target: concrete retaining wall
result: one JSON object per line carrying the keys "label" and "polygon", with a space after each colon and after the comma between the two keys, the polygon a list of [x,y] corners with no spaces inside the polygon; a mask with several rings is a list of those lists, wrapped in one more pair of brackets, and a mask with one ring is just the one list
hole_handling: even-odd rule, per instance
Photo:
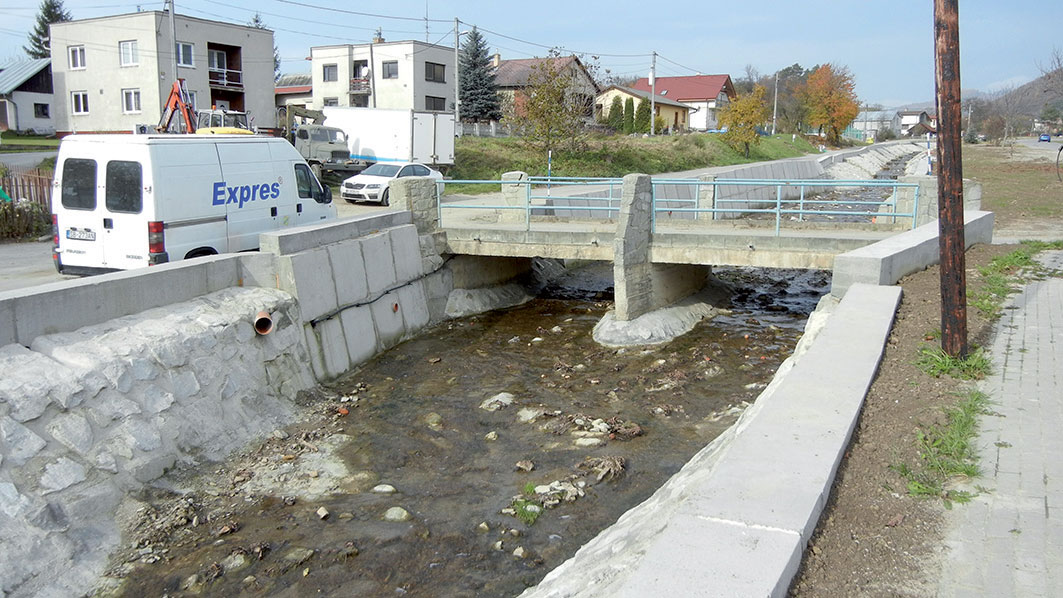
{"label": "concrete retaining wall", "polygon": [[[905,275],[922,270],[940,261],[938,224],[936,220],[915,229],[858,249],[835,256],[833,272],[831,294],[838,298],[844,296],[850,287],[858,282],[876,285],[892,285]],[[964,213],[965,220],[964,237],[966,249],[977,243],[988,244],[992,242],[994,216],[992,212],[968,211]]]}
{"label": "concrete retaining wall", "polygon": [[823,311],[813,315],[795,354],[782,365],[773,382],[733,426],[701,451],[659,490],[581,548],[576,555],[548,574],[537,587],[525,591],[520,598],[686,596],[785,596],[829,494],[836,471],[856,423],[863,399],[875,374],[901,293],[898,287],[879,287],[857,284],[824,322]]}

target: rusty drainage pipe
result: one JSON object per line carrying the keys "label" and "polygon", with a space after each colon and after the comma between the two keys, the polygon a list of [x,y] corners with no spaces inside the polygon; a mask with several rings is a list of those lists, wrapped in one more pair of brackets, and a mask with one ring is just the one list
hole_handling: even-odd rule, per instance
{"label": "rusty drainage pipe", "polygon": [[260,311],[255,316],[253,324],[255,331],[258,335],[264,336],[269,334],[273,330],[274,326],[273,320],[270,314],[265,311]]}

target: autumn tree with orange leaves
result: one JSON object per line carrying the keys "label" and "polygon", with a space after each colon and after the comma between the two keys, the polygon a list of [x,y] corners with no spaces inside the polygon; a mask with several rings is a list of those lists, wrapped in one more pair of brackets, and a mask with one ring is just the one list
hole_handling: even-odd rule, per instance
{"label": "autumn tree with orange leaves", "polygon": [[809,124],[822,130],[826,128],[828,140],[836,145],[843,130],[851,124],[859,112],[859,103],[854,90],[855,86],[853,77],[848,68],[844,66],[837,66],[829,63],[820,66],[810,75],[801,93],[802,98],[807,110]]}

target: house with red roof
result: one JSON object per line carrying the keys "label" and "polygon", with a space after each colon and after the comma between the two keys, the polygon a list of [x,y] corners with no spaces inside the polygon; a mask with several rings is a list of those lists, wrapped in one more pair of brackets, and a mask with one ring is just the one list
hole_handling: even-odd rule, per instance
{"label": "house with red roof", "polygon": [[[737,96],[729,74],[668,77],[656,77],[654,90],[657,95],[679,102],[691,108],[689,119],[689,128],[697,130],[712,130],[718,128],[718,111]],[[632,89],[648,92],[652,91],[648,78],[641,78],[632,85]]]}
{"label": "house with red roof", "polygon": [[312,78],[310,73],[300,73],[298,74],[287,74],[281,75],[275,84],[275,102],[277,107],[292,105],[308,108],[312,105]]}

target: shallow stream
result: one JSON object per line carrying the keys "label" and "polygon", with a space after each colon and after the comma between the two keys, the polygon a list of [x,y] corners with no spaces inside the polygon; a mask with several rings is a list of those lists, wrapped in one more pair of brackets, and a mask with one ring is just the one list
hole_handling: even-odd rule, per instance
{"label": "shallow stream", "polygon": [[[820,296],[828,290],[829,272],[718,268],[715,275],[735,287],[730,310],[666,345],[641,349],[604,349],[591,339],[591,328],[611,306],[611,267],[591,266],[546,289],[542,297],[520,307],[447,322],[373,360],[304,404],[311,417],[213,470],[174,481],[181,494],[159,490],[145,497],[138,530],[112,575],[126,580],[116,593],[128,596],[514,596],[534,584],[627,510],[647,498],[699,450],[731,424],[791,352]],[[305,490],[317,484],[323,495],[308,498]]]}

